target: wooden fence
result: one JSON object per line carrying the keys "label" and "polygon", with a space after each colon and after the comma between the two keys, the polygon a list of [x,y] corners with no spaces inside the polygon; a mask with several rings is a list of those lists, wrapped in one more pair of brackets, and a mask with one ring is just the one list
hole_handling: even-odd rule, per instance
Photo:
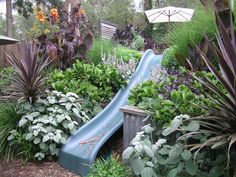
{"label": "wooden fence", "polygon": [[20,44],[4,45],[0,45],[0,67],[4,67],[8,66],[8,65],[7,61],[5,57],[5,52],[9,52],[14,54],[15,56],[19,58],[20,56],[19,48],[20,50],[23,46],[23,43],[18,43]]}

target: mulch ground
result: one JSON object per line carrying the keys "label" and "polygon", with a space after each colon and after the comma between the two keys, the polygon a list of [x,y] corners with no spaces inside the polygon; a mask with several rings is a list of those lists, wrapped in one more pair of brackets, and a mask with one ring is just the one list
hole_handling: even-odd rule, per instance
{"label": "mulch ground", "polygon": [[[58,162],[53,161],[37,162],[29,162],[25,163],[19,160],[13,160],[9,162],[4,161],[0,156],[0,177],[79,177],[79,176],[72,173],[67,170],[59,165]],[[112,154],[118,155],[121,156],[123,149],[123,144],[122,133],[118,132],[103,146],[101,154],[107,153],[107,152],[111,150]]]}
{"label": "mulch ground", "polygon": [[0,159],[0,177],[79,177],[79,176],[72,173],[67,170],[59,165],[57,162],[41,162],[43,163],[29,162],[25,163],[20,161],[21,160],[13,160],[7,163],[7,162]]}

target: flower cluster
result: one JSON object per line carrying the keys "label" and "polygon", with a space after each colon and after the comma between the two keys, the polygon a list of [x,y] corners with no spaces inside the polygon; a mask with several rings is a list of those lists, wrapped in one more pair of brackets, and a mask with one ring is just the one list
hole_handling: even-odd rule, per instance
{"label": "flower cluster", "polygon": [[85,14],[85,13],[84,9],[80,9],[77,14],[77,16],[81,16]]}
{"label": "flower cluster", "polygon": [[[49,19],[52,20],[50,21],[54,23],[59,21],[59,14],[57,9],[56,8],[52,8],[51,10],[50,8],[50,14],[49,18],[50,17]],[[37,19],[42,23],[45,22],[46,18],[46,17],[43,10],[40,8],[36,8]]]}
{"label": "flower cluster", "polygon": [[44,22],[46,18],[43,11],[41,10],[37,10],[37,16],[38,20],[42,23]]}
{"label": "flower cluster", "polygon": [[50,11],[50,16],[53,21],[58,22],[59,21],[59,17],[58,10],[56,8],[52,8]]}

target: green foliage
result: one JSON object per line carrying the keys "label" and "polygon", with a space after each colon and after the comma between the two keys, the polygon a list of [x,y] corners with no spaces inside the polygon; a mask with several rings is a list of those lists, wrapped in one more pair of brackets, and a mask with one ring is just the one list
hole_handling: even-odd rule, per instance
{"label": "green foliage", "polygon": [[139,61],[141,59],[142,55],[141,53],[135,50],[133,50],[123,47],[118,47],[114,49],[115,53],[115,54],[118,59],[122,59],[123,61],[128,63],[129,60]]}
{"label": "green foliage", "polygon": [[9,93],[9,87],[8,87],[10,84],[10,79],[12,76],[14,72],[14,69],[12,67],[8,67],[6,68],[0,69],[0,94],[1,96],[6,95],[10,94]]}
{"label": "green foliage", "polygon": [[136,106],[143,101],[144,98],[150,98],[157,94],[158,92],[158,88],[159,90],[158,84],[157,84],[153,81],[150,80],[150,81],[143,82],[142,84],[138,85],[134,88],[132,89],[128,100],[129,100],[129,104]]}
{"label": "green foliage", "polygon": [[115,44],[110,41],[106,40],[95,40],[92,47],[88,52],[88,58],[89,62],[94,64],[97,65],[100,63],[101,63],[102,57],[104,55],[106,56],[111,55],[115,55],[118,60],[122,59],[124,62],[128,62],[129,60],[133,60],[138,61],[141,59],[142,55],[141,53],[135,50],[132,50],[125,47],[115,45]]}
{"label": "green foliage", "polygon": [[103,54],[107,55],[109,54],[113,54],[115,46],[111,41],[107,40],[95,40],[93,43],[92,47],[89,50],[87,55],[89,62],[94,64],[96,65],[100,63],[101,61],[101,55]]}
{"label": "green foliage", "polygon": [[160,127],[167,123],[171,121],[173,117],[177,115],[186,113],[192,116],[201,115],[205,113],[204,109],[200,107],[207,104],[211,105],[209,100],[205,98],[205,96],[196,94],[191,91],[189,87],[185,85],[181,85],[177,88],[173,90],[168,93],[166,85],[173,81],[167,79],[167,81],[156,83],[153,81],[147,81],[142,84],[137,86],[133,89],[131,91],[128,101],[130,105],[137,106],[147,111],[147,113],[151,115],[154,119],[158,125]]}
{"label": "green foliage", "polygon": [[163,54],[163,58],[161,63],[163,67],[170,68],[177,68],[179,66],[178,62],[175,57],[176,50],[175,48],[177,47],[173,46],[171,47],[170,47],[165,50],[164,50]]}
{"label": "green foliage", "polygon": [[[28,19],[28,18],[33,12],[33,5],[34,5],[32,1],[28,0],[17,0],[13,1],[13,6],[17,11],[19,14],[23,16],[27,19]],[[48,8],[53,7],[62,8],[63,6],[63,1],[59,0],[48,0],[44,1],[36,1],[37,5],[42,4],[40,3],[47,5]]]}
{"label": "green foliage", "polygon": [[108,103],[112,98],[117,91],[125,85],[125,81],[116,69],[110,66],[102,64],[99,64],[96,66],[92,64],[86,64],[82,62],[77,61],[73,66],[73,68],[68,68],[67,70],[63,71],[56,70],[51,73],[49,77],[48,82],[51,86],[55,90],[65,93],[69,92],[73,92],[77,94],[90,101],[92,109],[99,105],[101,106]]}
{"label": "green foliage", "polygon": [[137,50],[140,50],[144,48],[144,38],[141,38],[143,37],[139,35],[135,35],[135,36],[133,40],[133,48]]}
{"label": "green foliage", "polygon": [[106,160],[102,159],[100,159],[96,160],[94,164],[91,169],[90,173],[89,173],[88,177],[130,177],[131,175],[129,171],[128,172],[126,165],[121,162],[120,162],[118,158],[114,157],[111,157]]}
{"label": "green foliage", "polygon": [[199,9],[195,10],[195,15],[191,21],[187,23],[175,25],[170,33],[170,36],[167,36],[167,38],[170,42],[172,46],[173,45],[177,47],[176,48],[175,54],[180,54],[186,57],[188,56],[188,45],[192,46],[192,48],[195,44],[199,44],[202,40],[205,33],[206,35],[210,37],[208,38],[215,39],[216,26],[215,23],[214,13],[210,8],[207,12],[205,9]]}
{"label": "green foliage", "polygon": [[26,103],[22,105],[18,112],[23,115],[18,123],[17,128],[10,131],[10,134],[7,139],[13,147],[15,146],[21,148],[26,149],[25,146],[27,146],[28,150],[27,152],[31,152],[26,160],[36,158],[37,160],[41,160],[45,158],[50,158],[54,156],[58,156],[59,149],[61,145],[66,143],[68,136],[72,134],[77,130],[78,126],[84,123],[89,120],[87,115],[82,111],[82,107],[80,103],[76,94],[70,92],[65,95],[60,92],[53,91],[48,94],[47,99],[40,99],[33,105]]}
{"label": "green foliage", "polygon": [[130,79],[136,68],[137,64],[137,62],[133,59],[131,59],[126,62],[121,58],[117,58],[115,55],[111,55],[109,54],[108,56],[104,55],[102,56],[102,60],[103,64],[105,64],[113,67],[116,68],[121,75],[124,80],[128,83]]}
{"label": "green foliage", "polygon": [[0,74],[1,80],[3,80],[8,78],[9,80],[9,76],[14,73],[14,69],[11,67],[5,67],[7,68],[0,69]]}
{"label": "green foliage", "polygon": [[110,52],[108,55],[104,54],[102,56],[102,63],[113,67],[117,69],[121,75],[124,80],[128,83],[130,78],[134,72],[136,68],[138,61],[141,59],[142,55],[141,53],[135,50],[132,50],[125,47],[122,47],[118,46],[118,47],[114,49],[114,54],[110,54]]}
{"label": "green foliage", "polygon": [[8,133],[8,137],[9,139],[9,133],[10,135],[14,134],[14,140],[13,138],[10,142],[7,138],[9,146],[9,150],[13,151],[11,152],[11,156],[7,157],[8,159],[9,160],[13,158],[14,157],[21,158],[21,160],[26,161],[24,162],[35,159],[34,156],[34,155],[36,151],[34,144],[31,143],[25,139],[25,131],[20,130],[18,126],[17,129],[12,130]]}
{"label": "green foliage", "polygon": [[19,149],[13,148],[15,147],[10,146],[10,142],[7,139],[9,135],[9,132],[17,128],[17,124],[21,117],[21,115],[17,114],[17,108],[15,104],[9,103],[1,103],[0,106],[0,154],[5,156],[7,160],[10,160],[13,156],[17,154],[18,150]]}
{"label": "green foliage", "polygon": [[97,26],[98,23],[99,25],[99,20],[101,19],[115,24],[119,26],[120,28],[124,28],[127,24],[131,23],[132,20],[135,12],[132,6],[132,1],[128,0],[118,0],[120,1],[112,0],[108,1],[104,0],[101,0],[97,2],[95,1],[82,1],[82,4],[89,19],[91,26],[93,26],[94,30],[96,30],[97,34],[99,33]]}
{"label": "green foliage", "polygon": [[[160,138],[155,142],[154,129],[149,124],[143,127],[141,132],[138,133],[132,141],[130,146],[123,152],[122,156],[125,161],[129,160],[129,162],[135,175],[139,175],[142,177],[154,177],[158,176],[177,177],[192,177],[190,176],[199,177],[205,176],[208,177],[218,177],[227,176],[227,169],[225,169],[223,165],[226,161],[226,157],[225,153],[220,152],[215,158],[210,155],[207,151],[203,152],[199,152],[196,156],[193,152],[189,151],[186,147],[186,140],[178,139],[180,133],[175,134],[176,137],[172,135],[172,139],[175,143],[172,145],[170,145],[170,134],[178,128],[184,131],[194,132],[194,131],[199,129],[199,124],[195,121],[184,123],[184,121],[190,117],[186,115],[181,115],[174,118],[169,127],[167,127],[168,133],[166,133],[164,129],[163,134],[165,139]],[[203,136],[198,136],[198,142],[206,138]]]}

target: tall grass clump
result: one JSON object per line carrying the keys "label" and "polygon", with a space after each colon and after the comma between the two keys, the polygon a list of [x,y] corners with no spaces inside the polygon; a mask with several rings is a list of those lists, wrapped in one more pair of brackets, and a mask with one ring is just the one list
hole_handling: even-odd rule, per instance
{"label": "tall grass clump", "polygon": [[9,132],[17,128],[17,125],[21,117],[21,115],[17,114],[17,108],[15,104],[11,103],[0,103],[0,154],[7,158],[9,160],[14,154],[16,149],[12,146],[10,145],[10,141],[8,141],[8,138],[10,134]]}
{"label": "tall grass clump", "polygon": [[101,53],[106,54],[104,55],[113,54],[113,49],[115,48],[114,44],[110,41],[106,40],[95,40],[92,47],[88,52],[87,56],[90,63],[92,63],[96,65],[100,63],[101,61]]}
{"label": "tall grass clump", "polygon": [[188,56],[188,48],[189,44],[192,47],[197,44],[199,44],[203,39],[205,33],[207,35],[209,39],[216,39],[215,35],[216,31],[216,26],[214,14],[213,10],[208,9],[210,10],[206,11],[205,9],[199,9],[195,10],[194,15],[192,19],[192,21],[184,23],[177,24],[173,26],[169,36],[167,34],[166,38],[169,42],[171,45],[176,46],[176,54],[180,54],[186,57]]}

